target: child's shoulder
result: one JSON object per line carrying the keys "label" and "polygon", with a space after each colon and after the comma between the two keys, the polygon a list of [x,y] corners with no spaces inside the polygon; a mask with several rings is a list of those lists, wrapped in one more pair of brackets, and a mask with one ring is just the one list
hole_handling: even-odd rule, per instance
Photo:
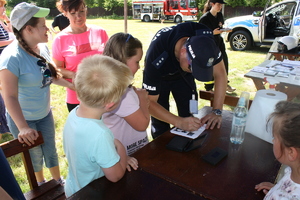
{"label": "child's shoulder", "polygon": [[69,114],[67,120],[66,125],[70,125],[74,127],[76,126],[77,127],[81,129],[94,129],[98,131],[103,129],[104,131],[108,131],[105,129],[108,129],[104,124],[102,120],[100,119],[96,119],[81,117],[77,115],[76,111],[78,107],[75,107]]}

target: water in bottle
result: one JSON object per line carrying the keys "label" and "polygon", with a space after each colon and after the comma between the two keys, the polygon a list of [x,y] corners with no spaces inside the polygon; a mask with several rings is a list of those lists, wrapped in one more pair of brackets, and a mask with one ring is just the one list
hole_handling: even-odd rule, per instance
{"label": "water in bottle", "polygon": [[[245,135],[245,130],[246,122],[248,111],[247,106],[247,102],[249,99],[249,93],[247,94],[242,94],[244,95],[240,97],[238,104],[234,110],[233,118],[232,123],[232,127],[230,137],[230,141],[235,144],[239,144],[243,143]],[[248,100],[247,98],[248,96]]]}

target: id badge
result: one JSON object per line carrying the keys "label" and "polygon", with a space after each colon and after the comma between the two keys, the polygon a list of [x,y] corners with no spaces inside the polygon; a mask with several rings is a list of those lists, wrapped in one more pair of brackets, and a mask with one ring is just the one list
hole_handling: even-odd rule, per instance
{"label": "id badge", "polygon": [[192,98],[189,102],[189,107],[190,113],[194,115],[194,114],[197,115],[198,113],[198,102],[199,101],[195,100],[195,96],[193,93]]}

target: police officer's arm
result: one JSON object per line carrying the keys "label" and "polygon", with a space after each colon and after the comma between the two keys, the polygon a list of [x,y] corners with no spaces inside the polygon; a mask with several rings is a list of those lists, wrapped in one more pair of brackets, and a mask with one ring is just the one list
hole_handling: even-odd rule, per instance
{"label": "police officer's arm", "polygon": [[[223,60],[222,61],[215,65],[213,71],[214,78],[215,82],[214,99],[213,104],[213,109],[218,109],[222,110],[225,97],[226,90],[227,84],[227,76],[224,63]],[[202,124],[207,123],[206,129],[210,128],[212,129],[217,125],[218,128],[222,127],[221,126],[222,119],[221,115],[217,115],[213,113],[209,113],[209,114],[202,118],[201,120]]]}
{"label": "police officer's arm", "polygon": [[159,95],[149,95],[150,104],[149,107],[150,114],[154,117],[160,120],[173,125],[183,130],[188,131],[194,131],[199,129],[202,124],[201,124],[199,119],[194,117],[185,117],[185,118],[177,116],[173,114],[167,110],[159,104],[157,102]]}

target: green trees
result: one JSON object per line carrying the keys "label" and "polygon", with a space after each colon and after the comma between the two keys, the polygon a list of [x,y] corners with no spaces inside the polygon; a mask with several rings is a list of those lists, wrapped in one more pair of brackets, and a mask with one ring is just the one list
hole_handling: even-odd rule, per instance
{"label": "green trees", "polygon": [[[228,4],[225,5],[229,5],[233,7],[240,6],[246,6],[247,4],[251,2],[254,1],[259,1],[257,0],[248,0],[248,3],[247,2],[247,0],[226,0],[224,1]],[[262,1],[264,0],[259,0]]]}
{"label": "green trees", "polygon": [[8,0],[7,2],[8,6],[13,7],[19,3],[24,2],[30,3],[34,3],[38,6],[49,8],[55,8],[56,6],[56,0],[33,0],[35,1],[31,0]]}
{"label": "green trees", "polygon": [[[237,6],[257,7],[264,7],[265,5],[269,0],[223,0],[227,3],[226,6],[236,7]],[[200,10],[203,10],[204,6],[204,4],[208,1],[206,0],[198,0],[198,6]],[[270,0],[269,6],[277,2],[283,1],[281,0]]]}
{"label": "green trees", "polygon": [[[102,7],[106,9],[107,10],[112,10],[117,7],[123,7],[124,5],[124,0],[85,0],[86,3],[89,8],[98,7]],[[13,7],[19,3],[23,2],[34,3],[38,6],[49,8],[55,8],[56,6],[56,0],[9,0],[7,1],[8,5],[8,6]],[[127,0],[128,7],[132,5],[132,0]]]}
{"label": "green trees", "polygon": [[[115,8],[124,6],[124,0],[85,0],[86,3],[89,8],[98,7],[102,7],[106,9],[107,10],[112,10]],[[260,7],[264,7],[265,5],[269,0],[225,0],[226,4],[226,5],[234,7],[239,6]],[[14,7],[17,4],[21,2],[36,3],[37,6],[45,7],[50,8],[55,8],[55,6],[56,0],[8,0],[7,2],[10,7]],[[202,10],[207,0],[197,0],[199,9]],[[269,5],[275,4],[274,3],[282,1],[283,0],[271,0],[271,1]],[[127,4],[129,8],[130,7],[132,6],[132,1],[134,0],[127,0]]]}

